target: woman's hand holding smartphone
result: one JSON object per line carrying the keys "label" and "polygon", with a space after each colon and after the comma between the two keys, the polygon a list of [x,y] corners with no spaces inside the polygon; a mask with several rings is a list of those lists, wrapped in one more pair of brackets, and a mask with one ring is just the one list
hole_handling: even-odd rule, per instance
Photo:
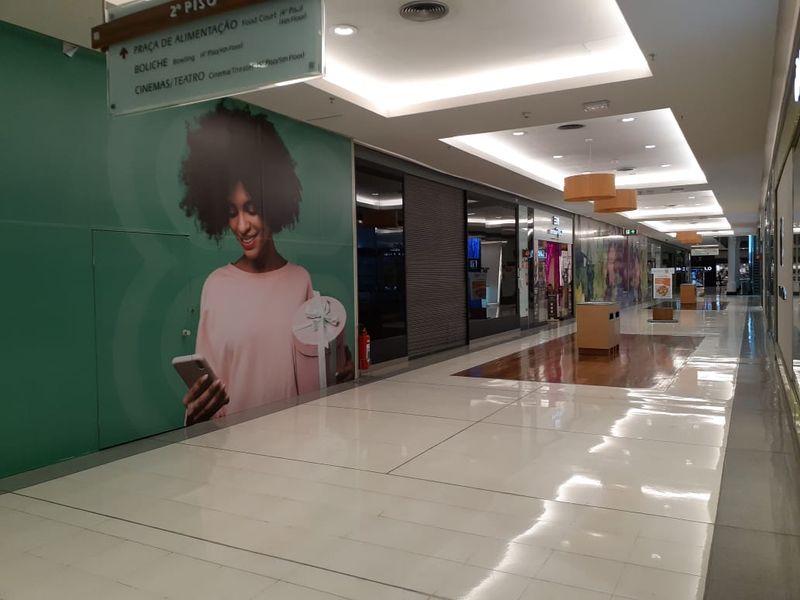
{"label": "woman's hand holding smartphone", "polygon": [[186,426],[211,419],[222,407],[228,404],[230,400],[225,387],[219,379],[211,380],[210,375],[206,374],[198,378],[183,397],[183,403],[186,409]]}
{"label": "woman's hand holding smartphone", "polygon": [[173,366],[186,384],[188,389],[182,400],[186,410],[186,426],[211,419],[218,411],[230,401],[224,385],[216,376],[203,356],[196,354],[192,355],[175,357],[172,362]]}

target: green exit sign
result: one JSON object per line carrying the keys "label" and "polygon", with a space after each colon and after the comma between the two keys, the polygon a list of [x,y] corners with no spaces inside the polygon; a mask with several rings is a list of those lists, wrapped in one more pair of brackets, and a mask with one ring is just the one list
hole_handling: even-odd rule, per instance
{"label": "green exit sign", "polygon": [[637,229],[624,229],[624,235],[626,236],[630,236],[637,235],[638,231]]}

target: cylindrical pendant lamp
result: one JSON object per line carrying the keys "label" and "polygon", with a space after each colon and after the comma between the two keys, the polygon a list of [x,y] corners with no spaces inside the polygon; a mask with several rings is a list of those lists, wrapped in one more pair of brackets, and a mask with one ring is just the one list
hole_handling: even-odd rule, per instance
{"label": "cylindrical pendant lamp", "polygon": [[596,199],[594,205],[594,212],[599,213],[616,213],[637,210],[637,194],[636,190],[628,189],[617,189],[614,197],[606,199]]}
{"label": "cylindrical pendant lamp", "polygon": [[702,236],[695,232],[683,231],[685,232],[678,232],[676,235],[676,239],[680,242],[686,244],[699,244],[702,240]]}
{"label": "cylindrical pendant lamp", "polygon": [[616,194],[615,183],[615,177],[613,173],[590,173],[579,175],[571,176],[564,178],[564,200],[568,202],[577,202],[593,200],[613,198]]}

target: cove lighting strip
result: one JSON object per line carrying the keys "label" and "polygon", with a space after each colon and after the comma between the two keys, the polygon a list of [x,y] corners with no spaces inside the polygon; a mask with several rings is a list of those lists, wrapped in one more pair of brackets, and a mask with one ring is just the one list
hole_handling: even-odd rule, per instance
{"label": "cove lighting strip", "polygon": [[640,209],[621,213],[626,217],[633,220],[658,219],[666,219],[685,216],[723,216],[723,210],[715,199],[714,202],[699,206],[688,206],[682,207],[647,209]]}
{"label": "cove lighting strip", "polygon": [[[706,231],[705,230],[696,232],[701,236],[704,237],[727,237],[736,235],[731,228],[730,230]],[[677,233],[671,232],[666,235],[675,238],[677,235]]]}
{"label": "cove lighting strip", "polygon": [[[513,136],[511,130],[458,136],[440,139],[445,143],[556,189],[562,190],[565,177],[579,174],[590,170],[587,147],[572,150],[586,156],[586,160],[569,166],[565,161],[555,159],[547,144],[536,144],[537,130],[555,128],[554,124],[526,129],[526,136]],[[652,132],[652,138],[658,141],[660,145],[670,148],[669,162],[640,168],[627,174],[616,174],[616,184],[617,188],[632,189],[647,187],[664,187],[674,185],[699,185],[707,183],[706,177],[695,157],[671,109],[670,108],[636,113],[637,119]],[[617,152],[636,152],[640,149],[631,142],[631,148],[616,148]],[[591,127],[595,119],[577,122]],[[595,164],[604,159],[595,153]],[[618,117],[600,117],[619,121]]]}
{"label": "cove lighting strip", "polygon": [[[621,35],[606,41],[593,43],[594,48],[547,60],[516,64],[512,66],[422,80],[380,79],[361,70],[354,65],[329,59],[324,79],[310,82],[316,87],[341,95],[341,90],[346,90],[355,102],[386,117],[398,116],[478,102],[477,97],[495,92],[516,91],[505,96],[521,96],[582,86],[579,82],[571,85],[567,82],[582,78],[587,78],[620,72],[625,80],[652,76],[647,62],[632,35]],[[453,101],[470,96],[470,101]]]}
{"label": "cove lighting strip", "polygon": [[[387,18],[359,24],[359,34],[345,38],[331,36],[326,42],[326,67],[324,78],[311,81],[311,85],[387,117],[393,117],[502,99],[531,95],[653,76],[649,65],[615,0],[572,0],[569,7],[548,9],[550,23],[538,24],[538,28],[564,29],[564,45],[551,49],[545,57],[539,47],[526,39],[536,36],[537,27],[522,25],[542,17],[533,2],[505,3],[510,7],[522,7],[510,18],[499,6],[495,15],[485,13],[481,2],[461,2],[457,11],[437,23],[409,25],[386,13]],[[512,18],[516,24],[512,40],[517,51],[504,54],[497,48],[474,43],[458,29],[472,23],[478,35],[497,29]],[[344,23],[357,22],[357,17],[338,6],[328,9],[328,18]],[[427,53],[432,51],[451,56],[446,69],[432,68]],[[579,35],[573,21],[583,7],[588,15]],[[376,52],[374,44],[383,40],[382,52]],[[382,14],[386,8],[374,8],[376,16]]]}
{"label": "cove lighting strip", "polygon": [[514,219],[494,219],[472,218],[468,218],[467,221],[470,224],[476,224],[483,225],[487,227],[494,227],[510,225],[515,225],[517,221]]}
{"label": "cove lighting strip", "polygon": [[381,199],[373,198],[361,195],[357,195],[356,200],[358,204],[379,209],[388,209],[401,208],[403,205],[403,201],[402,197]]}
{"label": "cove lighting strip", "polygon": [[700,222],[680,221],[671,220],[669,221],[641,221],[642,224],[663,233],[672,232],[682,232],[689,231],[694,232],[701,228],[705,230],[731,230],[731,225],[725,217],[704,219]]}

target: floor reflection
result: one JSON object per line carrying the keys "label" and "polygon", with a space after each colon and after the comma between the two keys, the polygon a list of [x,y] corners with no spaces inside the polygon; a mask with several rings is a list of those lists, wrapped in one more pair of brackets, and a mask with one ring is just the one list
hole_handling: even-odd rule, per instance
{"label": "floor reflection", "polygon": [[456,373],[457,376],[521,380],[555,383],[565,383],[634,388],[653,388],[667,386],[679,369],[684,366],[704,338],[697,336],[638,335],[621,334],[620,349],[618,356],[579,355],[574,334],[532,347]]}

